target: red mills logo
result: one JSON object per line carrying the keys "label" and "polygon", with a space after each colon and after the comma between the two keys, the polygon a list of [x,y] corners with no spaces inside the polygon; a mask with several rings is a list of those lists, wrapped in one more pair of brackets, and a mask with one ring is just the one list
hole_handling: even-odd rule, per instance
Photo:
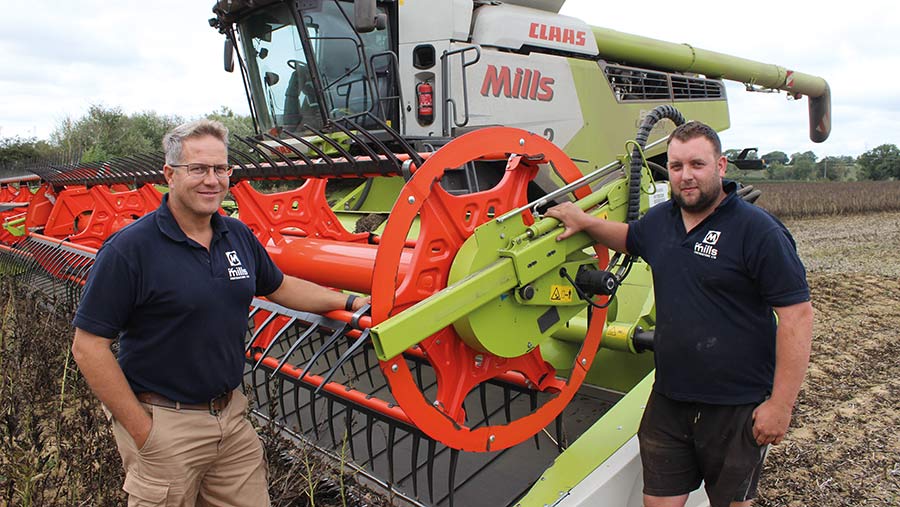
{"label": "red mills logo", "polygon": [[555,82],[554,78],[542,76],[539,70],[516,68],[514,72],[509,66],[497,66],[490,64],[487,69],[481,89],[481,95],[486,97],[490,94],[497,98],[502,94],[508,98],[514,98],[544,101],[553,101],[554,93],[552,86]]}
{"label": "red mills logo", "polygon": [[585,31],[577,30],[539,23],[531,23],[529,34],[529,38],[580,46],[585,46],[587,36]]}

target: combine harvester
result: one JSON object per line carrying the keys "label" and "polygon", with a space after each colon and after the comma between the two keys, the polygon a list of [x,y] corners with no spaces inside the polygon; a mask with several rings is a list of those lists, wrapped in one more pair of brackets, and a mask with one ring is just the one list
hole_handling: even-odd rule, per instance
{"label": "combine harvester", "polygon": [[[632,220],[667,196],[664,137],[686,118],[704,121],[720,131],[730,126],[723,79],[809,98],[810,138],[821,143],[830,132],[830,96],[825,80],[776,66],[594,27],[558,13],[563,0],[471,1],[221,0],[210,24],[225,36],[225,67],[242,73],[258,136],[231,140],[233,213],[250,226],[283,271],[339,290],[373,296],[370,311],[316,315],[292,311],[258,298],[249,310],[246,382],[255,398],[256,415],[345,462],[373,484],[383,487],[398,505],[522,506],[641,505],[641,474],[635,434],[653,379],[654,302],[649,268],[638,259],[595,250],[584,233],[557,243],[557,222],[540,216],[550,204],[567,200],[614,220]],[[33,166],[36,177],[2,181],[3,255],[7,268],[40,288],[65,310],[72,310],[97,250],[107,236],[160,205],[163,157],[137,155],[103,164]],[[261,182],[276,182],[281,192],[260,192]],[[704,505],[706,498],[695,493],[690,505]],[[737,160],[747,168],[757,161]]]}

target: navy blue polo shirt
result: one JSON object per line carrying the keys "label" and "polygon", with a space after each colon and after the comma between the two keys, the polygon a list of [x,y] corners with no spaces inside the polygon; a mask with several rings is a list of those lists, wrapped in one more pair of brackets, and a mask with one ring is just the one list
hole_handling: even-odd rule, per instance
{"label": "navy blue polo shirt", "polygon": [[723,184],[727,195],[711,215],[689,232],[685,230],[680,209],[673,199],[654,207],[641,219],[629,224],[626,246],[629,252],[643,258],[652,267],[656,305],[655,353],[656,375],[654,390],[674,400],[730,405],[760,402],[772,391],[775,364],[776,322],[772,308],[802,303],[810,299],[805,270],[797,254],[794,240],[784,225],[765,210],[739,199],[734,181]]}
{"label": "navy blue polo shirt", "polygon": [[248,326],[248,309],[254,295],[269,295],[281,285],[283,276],[249,228],[238,220],[216,214],[212,216],[213,237],[208,250],[184,234],[169,211],[167,194],[160,207],[108,238],[99,251],[83,292],[73,325],[98,336],[119,340],[118,362],[134,392],[154,392],[181,403],[201,403],[234,389],[241,384],[244,362],[244,342]]}

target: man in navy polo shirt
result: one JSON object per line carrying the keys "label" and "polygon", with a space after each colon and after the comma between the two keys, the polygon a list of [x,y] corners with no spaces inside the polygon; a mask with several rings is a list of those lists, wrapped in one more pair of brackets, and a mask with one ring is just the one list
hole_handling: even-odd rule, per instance
{"label": "man in navy polo shirt", "polygon": [[690,122],[678,127],[669,137],[668,168],[673,199],[650,209],[642,219],[628,224],[606,221],[585,213],[570,202],[548,209],[547,216],[559,219],[565,228],[559,240],[582,230],[608,248],[641,256],[653,269],[657,325],[654,336],[656,380],[638,432],[644,475],[644,506],[649,507],[682,507],[692,491],[704,481],[712,507],[749,506],[752,502],[768,444],[780,444],[788,428],[794,404],[807,369],[812,333],[812,309],[804,268],[796,252],[795,243],[784,225],[765,211],[738,198],[735,183],[723,181],[727,165],[716,131],[700,122]]}
{"label": "man in navy polo shirt", "polygon": [[[164,173],[170,190],[158,209],[111,236],[99,251],[74,320],[73,356],[91,388],[113,417],[113,431],[127,473],[123,489],[129,494],[129,505],[192,505],[269,506],[265,460],[261,443],[245,415],[247,402],[241,390],[248,308],[255,295],[297,310],[320,313],[341,309],[359,310],[366,302],[281,273],[251,231],[240,221],[217,213],[229,186],[227,130],[220,122],[201,120],[176,127],[162,140],[166,158]],[[119,342],[118,361],[109,347],[116,338]]]}

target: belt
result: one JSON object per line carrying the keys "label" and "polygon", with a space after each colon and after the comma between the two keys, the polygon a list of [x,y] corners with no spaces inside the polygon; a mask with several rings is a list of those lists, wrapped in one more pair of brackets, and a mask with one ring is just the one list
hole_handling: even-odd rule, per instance
{"label": "belt", "polygon": [[213,415],[217,415],[226,408],[232,397],[233,391],[230,391],[206,402],[193,404],[176,402],[156,393],[148,392],[136,393],[136,396],[139,401],[148,404],[168,408],[173,408],[177,410],[207,410]]}

